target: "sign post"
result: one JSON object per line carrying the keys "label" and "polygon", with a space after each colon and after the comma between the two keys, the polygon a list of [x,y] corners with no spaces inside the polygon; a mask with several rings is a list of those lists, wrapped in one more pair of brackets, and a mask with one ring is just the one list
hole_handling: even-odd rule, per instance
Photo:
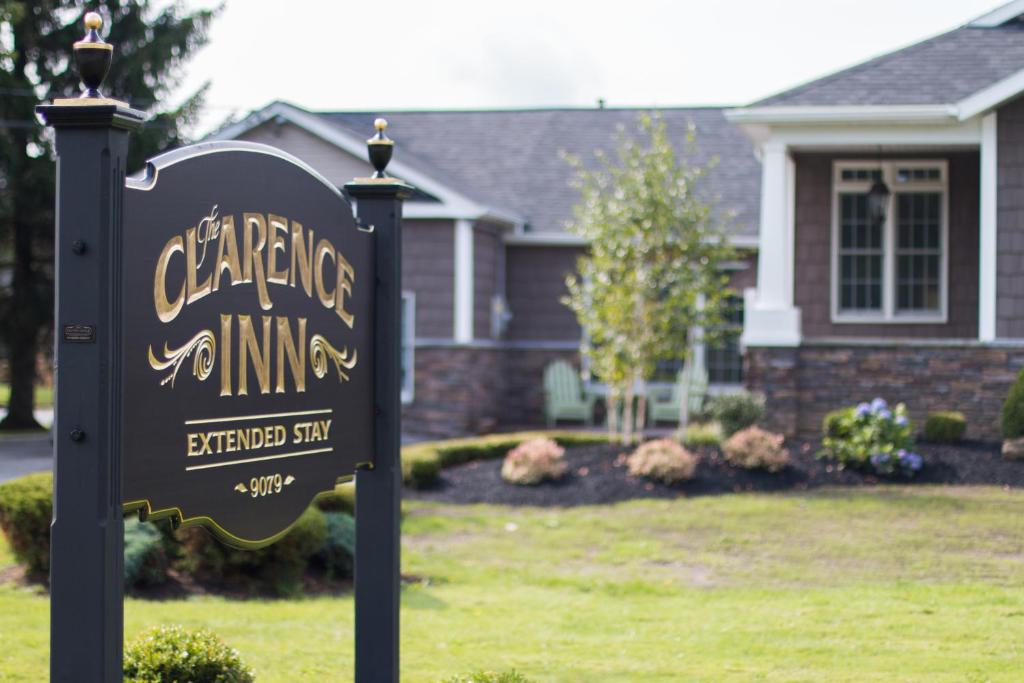
{"label": "sign post", "polygon": [[346,185],[346,191],[355,201],[361,224],[374,233],[376,278],[375,289],[375,419],[375,458],[372,466],[359,469],[356,478],[355,629],[356,639],[355,664],[357,683],[395,683],[399,680],[400,498],[402,479],[400,456],[401,411],[400,390],[401,346],[401,229],[402,203],[412,188],[383,174],[391,155],[392,143],[383,135],[387,123],[379,119],[375,123],[379,133],[368,141],[371,160],[377,171],[372,178],[356,180]]}
{"label": "sign post", "polygon": [[80,99],[59,99],[38,109],[48,124],[55,128],[58,162],[57,193],[55,334],[56,398],[54,427],[54,515],[51,530],[51,681],[120,681],[122,677],[123,620],[123,522],[121,500],[121,448],[117,437],[121,427],[120,360],[122,282],[118,265],[123,232],[123,195],[129,133],[139,128],[145,116],[120,102],[104,98],[97,90],[109,67],[112,48],[98,37],[99,15],[87,16],[88,35],[74,46],[75,61],[88,92]]}
{"label": "sign post", "polygon": [[336,186],[294,157],[272,147],[242,142],[204,142],[152,158],[141,176],[126,178],[128,134],[142,124],[144,115],[98,91],[110,65],[112,48],[99,37],[100,16],[89,12],[86,37],[74,45],[75,60],[87,92],[82,98],[57,100],[37,110],[55,130],[58,155],[55,466],[54,517],[51,534],[51,681],[121,681],[123,637],[123,512],[129,510],[182,525],[201,525],[229,546],[258,549],[284,537],[317,495],[356,477],[356,682],[395,683],[398,679],[399,620],[401,213],[411,187],[384,174],[393,149],[382,119],[367,146],[376,174],[345,185],[355,209]]}

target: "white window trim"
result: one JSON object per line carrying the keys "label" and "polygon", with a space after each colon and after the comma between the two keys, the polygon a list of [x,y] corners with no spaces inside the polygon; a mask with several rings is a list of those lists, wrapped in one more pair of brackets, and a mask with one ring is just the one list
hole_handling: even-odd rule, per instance
{"label": "white window trim", "polygon": [[409,308],[409,319],[402,331],[403,339],[402,360],[406,365],[407,370],[402,385],[400,394],[402,404],[411,404],[414,398],[415,376],[415,342],[416,296],[414,291],[403,290],[401,295],[403,310],[408,304]]}
{"label": "white window trim", "polygon": [[[833,162],[832,186],[831,251],[831,322],[837,324],[944,324],[948,322],[949,249],[949,207],[948,164],[947,160],[925,159],[899,159],[879,161],[863,160],[837,160]],[[883,238],[883,306],[881,312],[867,311],[863,312],[839,311],[839,217],[840,208],[839,195],[844,192],[868,192],[872,181],[842,181],[841,174],[844,169],[879,169],[883,171],[883,179],[890,189]],[[896,194],[911,190],[918,192],[941,192],[940,265],[940,310],[933,313],[898,313],[895,309],[896,258],[894,202]],[[940,181],[916,181],[900,186],[895,182],[895,174],[898,167],[932,168],[940,170]]]}

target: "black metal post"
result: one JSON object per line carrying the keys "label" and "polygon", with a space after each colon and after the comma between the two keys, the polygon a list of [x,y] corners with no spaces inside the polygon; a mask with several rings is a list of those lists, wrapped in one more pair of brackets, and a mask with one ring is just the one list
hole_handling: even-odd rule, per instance
{"label": "black metal post", "polygon": [[121,255],[124,186],[129,132],[141,126],[142,114],[117,105],[68,103],[43,106],[38,109],[55,131],[58,160],[57,195],[55,337],[56,399],[54,428],[54,506],[51,530],[51,681],[101,682],[122,681],[123,617],[123,534],[120,431]]}
{"label": "black metal post", "polygon": [[402,182],[379,179],[374,182],[352,181],[345,189],[355,201],[359,223],[374,231],[376,280],[375,295],[375,440],[376,448],[372,468],[357,471],[356,479],[355,626],[355,682],[360,683],[396,683],[399,679],[400,525],[401,468],[400,457],[401,403],[400,398],[401,364],[401,204],[411,189]]}

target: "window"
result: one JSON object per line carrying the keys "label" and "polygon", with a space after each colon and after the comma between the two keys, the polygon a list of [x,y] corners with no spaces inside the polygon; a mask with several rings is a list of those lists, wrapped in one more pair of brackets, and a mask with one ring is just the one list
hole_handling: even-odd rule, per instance
{"label": "window", "polygon": [[[836,162],[834,174],[832,257],[832,321],[839,323],[859,322],[938,323],[946,321],[948,238],[947,200],[947,165],[945,161],[923,161]],[[883,221],[873,219],[868,208],[868,190],[880,178],[891,191]]]}
{"label": "window", "polygon": [[415,333],[415,294],[411,292],[402,292],[401,319],[401,399],[403,403],[411,403],[414,395],[414,355]]}

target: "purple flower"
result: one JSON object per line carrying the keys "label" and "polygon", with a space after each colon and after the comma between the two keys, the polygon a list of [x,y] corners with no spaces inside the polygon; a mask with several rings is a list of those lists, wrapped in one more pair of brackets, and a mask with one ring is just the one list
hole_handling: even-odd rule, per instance
{"label": "purple flower", "polygon": [[912,472],[917,472],[923,467],[923,458],[919,454],[913,453],[907,453],[899,459],[902,467]]}
{"label": "purple flower", "polygon": [[877,397],[871,402],[870,406],[871,412],[877,413],[888,408],[888,404],[883,398]]}
{"label": "purple flower", "polygon": [[855,413],[855,417],[858,419],[865,417],[871,412],[871,407],[866,403],[860,403],[856,408]]}
{"label": "purple flower", "polygon": [[883,408],[877,412],[877,416],[881,419],[888,420],[892,418],[892,413],[887,409]]}
{"label": "purple flower", "polygon": [[872,465],[878,468],[888,463],[890,459],[890,455],[886,453],[877,453],[872,455],[870,459]]}
{"label": "purple flower", "polygon": [[895,425],[902,427],[908,425],[909,421],[905,415],[898,415],[895,419]]}

